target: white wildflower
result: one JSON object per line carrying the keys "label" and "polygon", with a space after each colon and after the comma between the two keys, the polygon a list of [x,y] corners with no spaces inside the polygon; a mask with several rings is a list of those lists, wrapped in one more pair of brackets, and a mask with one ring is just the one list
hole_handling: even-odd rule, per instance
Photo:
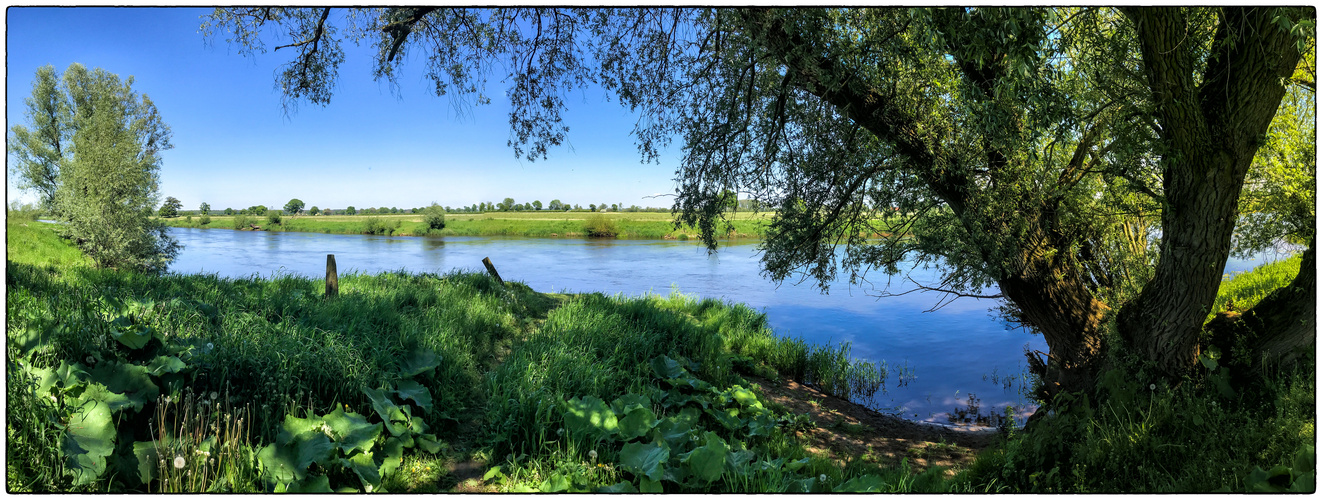
{"label": "white wildflower", "polygon": [[595,450],[591,450],[588,455],[590,460],[594,462],[596,461],[598,454]]}
{"label": "white wildflower", "polygon": [[210,398],[211,400],[215,400],[217,399],[219,395],[218,392],[212,391],[210,394]]}
{"label": "white wildflower", "polygon": [[827,480],[827,476],[824,474],[820,474],[818,480],[819,478],[819,482],[826,482]]}
{"label": "white wildflower", "polygon": [[1154,390],[1156,389],[1156,385],[1154,384],[1150,384],[1149,388],[1150,390]]}
{"label": "white wildflower", "polygon": [[175,469],[180,469],[184,468],[186,464],[186,460],[183,455],[176,455],[173,461],[173,465]]}

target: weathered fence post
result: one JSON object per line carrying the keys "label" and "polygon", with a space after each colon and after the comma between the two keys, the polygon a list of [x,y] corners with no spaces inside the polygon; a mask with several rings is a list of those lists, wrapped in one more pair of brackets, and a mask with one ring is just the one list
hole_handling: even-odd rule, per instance
{"label": "weathered fence post", "polygon": [[489,257],[485,257],[482,261],[486,268],[489,274],[502,286],[504,286],[504,282],[499,275],[496,269],[489,259]]}
{"label": "weathered fence post", "polygon": [[325,297],[329,298],[337,296],[338,292],[338,279],[335,259],[333,254],[328,254],[327,256],[325,286]]}

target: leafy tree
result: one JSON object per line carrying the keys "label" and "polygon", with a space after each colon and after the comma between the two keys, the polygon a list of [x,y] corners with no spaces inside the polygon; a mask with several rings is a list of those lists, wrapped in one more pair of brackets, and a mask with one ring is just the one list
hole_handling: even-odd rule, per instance
{"label": "leafy tree", "polygon": [[244,212],[250,215],[263,216],[267,213],[268,210],[266,206],[262,205],[256,205],[248,207]]}
{"label": "leafy tree", "polygon": [[284,212],[293,215],[295,215],[302,211],[304,207],[304,202],[296,198],[289,201],[284,207]]}
{"label": "leafy tree", "polygon": [[357,211],[356,210],[354,206],[348,206],[345,210],[345,214],[350,215],[355,215]]}
{"label": "leafy tree", "polygon": [[541,200],[534,200],[531,204],[532,209],[538,211],[542,210],[543,206],[542,202],[539,201]]}
{"label": "leafy tree", "polygon": [[501,211],[508,211],[514,208],[515,202],[516,201],[512,198],[507,197],[501,202],[496,207]]}
{"label": "leafy tree", "polygon": [[179,209],[182,208],[182,203],[177,199],[173,197],[167,197],[159,209],[159,216],[167,218],[177,217]]}
{"label": "leafy tree", "polygon": [[274,224],[281,224],[282,220],[281,213],[279,210],[271,209],[266,212],[265,215],[269,223]]}
{"label": "leafy tree", "polygon": [[594,204],[590,204],[589,207],[589,211],[595,212],[597,206]]}
{"label": "leafy tree", "polygon": [[225,216],[230,216],[234,215],[234,209],[230,208],[227,207],[224,211]]}
{"label": "leafy tree", "polygon": [[208,215],[211,209],[208,203],[202,202],[199,207],[199,212],[200,210],[201,215]]}
{"label": "leafy tree", "polygon": [[[38,191],[44,204],[64,223],[59,231],[72,240],[100,267],[130,268],[153,272],[163,271],[181,247],[168,236],[165,224],[151,219],[157,202],[161,152],[171,148],[169,127],[162,120],[151,99],[132,90],[132,77],[126,80],[99,68],[90,70],[74,62],[61,77],[49,66],[38,69],[32,97],[27,100],[31,131],[20,125],[11,129],[8,149],[15,157],[16,173],[24,185]],[[170,198],[165,202],[177,216],[178,201]]]}
{"label": "leafy tree", "polygon": [[619,204],[611,204],[611,211],[616,212],[618,212],[620,208]]}
{"label": "leafy tree", "polygon": [[721,194],[718,202],[722,207],[723,209],[732,211],[738,209],[738,202],[737,193],[728,189],[724,189]]}
{"label": "leafy tree", "polygon": [[563,210],[564,209],[563,205],[561,201],[557,199],[553,199],[547,206],[548,210],[555,211]]}
{"label": "leafy tree", "polygon": [[[1201,331],[1230,252],[1243,184],[1303,54],[1315,50],[1313,8],[1248,6],[1203,8],[659,9],[488,9],[384,8],[365,11],[343,30],[326,29],[327,10],[243,8],[217,10],[202,28],[207,33],[230,32],[248,52],[260,46],[263,23],[276,23],[307,43],[277,78],[288,102],[328,103],[341,53],[336,36],[377,41],[376,75],[393,83],[411,51],[426,51],[426,73],[438,92],[475,104],[487,103],[486,71],[502,62],[508,71],[513,153],[534,161],[565,141],[563,93],[592,81],[617,94],[622,105],[647,113],[634,132],[645,160],[653,160],[673,136],[684,141],[674,208],[680,223],[696,226],[710,249],[731,225],[724,190],[746,193],[775,210],[762,245],[763,268],[777,282],[798,273],[813,278],[825,292],[841,270],[855,283],[868,268],[898,274],[905,259],[938,266],[943,276],[929,288],[955,295],[1003,299],[1008,316],[1044,335],[1051,355],[1030,357],[1030,368],[1045,380],[1046,395],[1092,387],[1112,339],[1174,380],[1195,366]],[[1294,288],[1316,297],[1312,238]],[[1285,344],[1311,350],[1312,336]],[[1315,314],[1293,318],[1315,326]],[[879,243],[863,235],[892,234]],[[1113,319],[1115,337],[1104,334]]]}
{"label": "leafy tree", "polygon": [[429,230],[440,230],[445,228],[445,210],[435,202],[423,210],[424,217],[424,221]]}
{"label": "leafy tree", "polygon": [[320,213],[320,209],[316,206],[312,206],[309,211],[310,214],[314,216],[318,215]]}
{"label": "leafy tree", "polygon": [[19,182],[19,188],[35,190],[39,196],[38,205],[45,210],[51,210],[54,206],[55,195],[58,187],[61,168],[69,159],[70,136],[73,132],[67,90],[59,88],[59,78],[53,66],[47,65],[38,69],[33,84],[31,97],[25,98],[26,109],[25,113],[32,129],[17,124],[11,128],[7,143],[8,152],[14,156],[11,173]]}

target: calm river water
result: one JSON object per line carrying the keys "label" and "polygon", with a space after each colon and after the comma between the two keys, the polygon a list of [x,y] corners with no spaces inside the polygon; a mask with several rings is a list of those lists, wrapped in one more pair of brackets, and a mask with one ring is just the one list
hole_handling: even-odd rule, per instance
{"label": "calm river water", "polygon": [[[169,270],[178,273],[212,273],[225,277],[269,276],[276,272],[323,278],[327,254],[335,254],[339,273],[397,271],[444,273],[456,269],[485,272],[480,260],[489,256],[504,279],[523,282],[540,292],[668,293],[675,286],[682,293],[743,303],[765,312],[774,331],[780,336],[799,337],[818,344],[850,342],[853,356],[887,364],[890,372],[885,392],[879,392],[868,406],[916,420],[947,423],[951,411],[968,408],[971,394],[986,414],[1013,404],[1021,417],[1034,409],[1021,394],[1025,348],[1047,351],[1043,338],[1020,329],[1008,329],[989,312],[995,301],[963,298],[930,313],[943,294],[926,292],[883,298],[874,297],[887,282],[881,272],[872,277],[876,290],[836,282],[825,296],[808,282],[776,285],[760,275],[759,256],[753,243],[724,246],[713,256],[692,242],[608,240],[450,237],[435,238],[279,233],[171,228],[171,234],[185,247]],[[1261,262],[1235,260],[1227,264],[1227,273],[1246,270]],[[934,273],[917,268],[910,275],[922,284],[936,282]],[[896,294],[910,288],[895,278],[889,291]]]}

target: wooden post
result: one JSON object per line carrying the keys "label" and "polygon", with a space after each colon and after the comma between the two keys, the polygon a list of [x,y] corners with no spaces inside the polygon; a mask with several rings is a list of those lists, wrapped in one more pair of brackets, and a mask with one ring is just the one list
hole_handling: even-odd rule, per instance
{"label": "wooden post", "polygon": [[329,298],[337,296],[338,292],[338,279],[335,259],[333,254],[328,254],[327,256],[325,286],[325,297]]}
{"label": "wooden post", "polygon": [[502,286],[504,286],[504,282],[499,275],[496,269],[489,259],[489,257],[485,257],[482,261],[486,268],[489,274]]}

